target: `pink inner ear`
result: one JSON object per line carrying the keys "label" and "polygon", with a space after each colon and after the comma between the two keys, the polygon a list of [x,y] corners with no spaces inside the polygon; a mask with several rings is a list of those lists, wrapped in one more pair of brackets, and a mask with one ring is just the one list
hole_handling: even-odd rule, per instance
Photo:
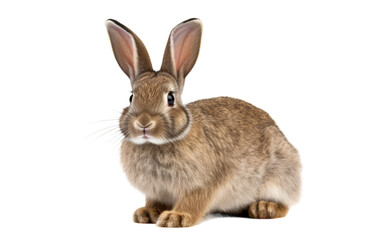
{"label": "pink inner ear", "polygon": [[121,65],[122,69],[129,69],[130,73],[129,74],[130,76],[134,76],[136,53],[136,49],[134,40],[132,35],[123,29],[118,26],[113,24],[110,28],[110,34],[112,42],[113,47],[115,48],[114,50],[118,63]]}
{"label": "pink inner ear", "polygon": [[195,27],[191,25],[180,29],[175,30],[173,34],[173,43],[174,57],[176,69],[176,71],[179,71],[181,67],[188,64],[191,59],[194,49],[193,39],[197,38],[196,37],[196,27]]}

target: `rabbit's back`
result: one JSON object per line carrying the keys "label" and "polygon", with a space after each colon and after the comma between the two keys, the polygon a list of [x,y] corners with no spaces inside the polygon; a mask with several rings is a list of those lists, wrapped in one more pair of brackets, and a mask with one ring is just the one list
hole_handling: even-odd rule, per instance
{"label": "rabbit's back", "polygon": [[205,151],[213,151],[215,156],[231,168],[225,173],[227,177],[223,183],[212,206],[212,210],[234,212],[243,208],[247,207],[248,203],[257,200],[270,200],[290,205],[298,201],[300,186],[300,164],[298,152],[288,141],[270,116],[264,111],[242,100],[224,97],[196,101],[187,105],[193,115],[193,122],[201,127],[206,147]]}

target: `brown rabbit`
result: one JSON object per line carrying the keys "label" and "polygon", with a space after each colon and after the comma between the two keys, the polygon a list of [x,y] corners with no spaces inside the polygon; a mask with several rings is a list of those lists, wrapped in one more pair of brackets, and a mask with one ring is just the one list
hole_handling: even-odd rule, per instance
{"label": "brown rabbit", "polygon": [[270,116],[262,110],[244,101],[232,98],[223,97],[201,100],[184,105],[181,99],[185,78],[196,62],[201,42],[202,25],[199,19],[190,19],[174,27],[169,37],[160,71],[154,71],[147,51],[141,40],[130,30],[115,20],[107,20],[106,25],[110,38],[115,57],[119,65],[131,80],[132,90],[129,107],[125,108],[120,119],[120,129],[124,136],[121,148],[121,161],[127,176],[131,183],[146,194],[146,205],[134,213],[134,221],[140,223],[154,223],[162,227],[186,227],[194,225],[210,212],[218,212],[232,214],[240,214],[244,212],[251,218],[278,218],[286,215],[290,205],[296,203],[299,197],[300,185],[300,164],[298,152],[287,140]]}

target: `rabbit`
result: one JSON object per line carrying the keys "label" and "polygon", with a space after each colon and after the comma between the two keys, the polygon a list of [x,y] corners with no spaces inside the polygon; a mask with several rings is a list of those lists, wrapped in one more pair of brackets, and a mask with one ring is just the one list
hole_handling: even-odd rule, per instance
{"label": "rabbit", "polygon": [[159,71],[153,70],[149,55],[144,45],[134,32],[115,20],[109,19],[106,24],[114,55],[120,67],[131,81],[132,93],[129,106],[124,109],[119,120],[119,126],[124,138],[121,145],[121,163],[129,181],[146,195],[146,203],[144,207],[137,209],[133,215],[133,221],[139,223],[155,223],[161,227],[188,227],[197,224],[209,213],[218,213],[244,216],[261,219],[285,217],[291,205],[298,201],[300,193],[300,178],[301,166],[298,152],[289,142],[269,115],[264,111],[244,101],[228,97],[222,97],[200,100],[184,105],[181,98],[186,77],[193,67],[198,57],[201,42],[202,24],[199,19],[193,18],[179,24],[171,31],[165,50],[162,64]]}

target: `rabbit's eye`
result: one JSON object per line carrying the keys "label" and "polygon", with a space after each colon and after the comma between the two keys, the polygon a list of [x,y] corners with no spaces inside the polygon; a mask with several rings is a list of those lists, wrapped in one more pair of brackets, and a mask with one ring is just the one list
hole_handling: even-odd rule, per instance
{"label": "rabbit's eye", "polygon": [[173,95],[173,93],[171,90],[168,95],[168,105],[170,106],[174,106],[175,99]]}
{"label": "rabbit's eye", "polygon": [[131,95],[129,99],[130,104],[131,103],[133,98],[133,95]]}

